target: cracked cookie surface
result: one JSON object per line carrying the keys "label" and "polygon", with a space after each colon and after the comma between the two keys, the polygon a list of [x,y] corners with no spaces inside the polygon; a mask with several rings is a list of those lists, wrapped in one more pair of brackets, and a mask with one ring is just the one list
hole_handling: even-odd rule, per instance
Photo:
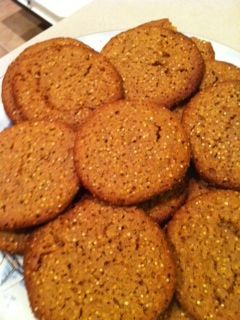
{"label": "cracked cookie surface", "polygon": [[233,189],[240,190],[240,106],[240,81],[227,81],[217,84],[202,91],[191,100],[184,111],[182,121],[190,140],[193,161],[196,168],[200,176],[201,176],[209,182],[218,186]]}
{"label": "cracked cookie surface", "polygon": [[182,101],[196,91],[201,81],[204,70],[204,63],[200,53],[193,41],[180,33],[164,28],[161,20],[151,22],[119,34],[112,38],[104,47],[101,52],[109,59],[119,72],[123,80],[125,96],[130,99],[140,99],[162,104],[169,108],[175,106],[178,102]]}
{"label": "cracked cookie surface", "polygon": [[0,168],[4,168],[0,173],[0,230],[10,230],[29,227],[41,224],[57,216],[71,201],[79,188],[79,181],[75,170],[73,156],[73,150],[75,135],[73,131],[65,125],[58,123],[52,123],[44,121],[34,122],[28,122],[26,121],[7,129],[0,133]]}
{"label": "cracked cookie surface", "polygon": [[199,196],[190,201],[177,212],[168,226],[168,234],[177,266],[177,297],[184,308],[197,320],[208,320],[212,319],[219,320],[225,319],[236,320],[240,318],[239,300],[240,284],[240,193],[232,191],[216,191]]}
{"label": "cracked cookie surface", "polygon": [[82,183],[88,189],[97,197],[111,203],[125,205],[133,204],[141,202],[170,189],[182,180],[188,167],[190,155],[189,144],[182,126],[172,113],[167,109],[155,104],[144,102],[123,100],[106,105],[94,113],[83,125],[78,132],[74,151],[75,155],[76,169]]}
{"label": "cracked cookie surface", "polygon": [[81,202],[73,209],[34,233],[29,242],[24,262],[25,279],[32,308],[38,319],[62,320],[67,319],[75,320],[79,319],[124,320],[144,320],[155,319],[168,306],[173,294],[175,283],[175,270],[168,246],[161,229],[142,212],[134,208],[112,207],[92,199],[86,199]]}
{"label": "cracked cookie surface", "polygon": [[205,70],[203,78],[200,86],[200,90],[202,90],[206,88],[217,84],[218,83],[230,80],[240,80],[240,68],[230,63],[229,63],[222,61],[218,61],[213,59],[209,59],[205,61]]}
{"label": "cracked cookie surface", "polygon": [[122,86],[122,81],[118,73],[110,62],[104,57],[92,49],[77,40],[65,39],[67,40],[57,38],[37,44],[25,50],[9,68],[5,76],[3,84],[3,103],[8,114],[14,121],[18,122],[22,120],[44,120],[59,121],[67,124],[73,128],[77,127],[97,108],[102,104],[120,99],[123,93]]}
{"label": "cracked cookie surface", "polygon": [[74,39],[70,38],[54,38],[56,39],[51,39],[40,42],[30,46],[25,49],[9,66],[4,76],[2,86],[2,97],[4,108],[7,114],[12,121],[12,122],[17,123],[26,120],[26,118],[23,113],[20,107],[17,105],[13,95],[13,80],[18,72],[18,67],[20,62],[22,58],[26,57],[30,57],[31,55],[35,54],[40,51],[45,50],[51,47],[74,46],[80,46],[81,44],[80,42]]}

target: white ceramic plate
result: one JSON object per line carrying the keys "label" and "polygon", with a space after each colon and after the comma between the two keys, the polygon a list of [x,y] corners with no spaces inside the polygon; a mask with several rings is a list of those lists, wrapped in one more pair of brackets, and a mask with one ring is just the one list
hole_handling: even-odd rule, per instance
{"label": "white ceramic plate", "polygon": [[[0,252],[0,320],[33,320],[35,319],[30,309],[26,291],[24,285],[22,269],[22,258],[17,256],[13,257]],[[232,63],[240,67],[240,53],[217,42],[211,41],[216,54],[216,59]],[[95,49],[99,51],[106,42],[113,36],[120,31],[112,31],[110,32],[98,33],[89,35],[79,38],[79,39]],[[0,102],[0,131],[11,125],[10,121],[4,111],[1,101]],[[0,84],[1,82],[1,75],[0,77]]]}

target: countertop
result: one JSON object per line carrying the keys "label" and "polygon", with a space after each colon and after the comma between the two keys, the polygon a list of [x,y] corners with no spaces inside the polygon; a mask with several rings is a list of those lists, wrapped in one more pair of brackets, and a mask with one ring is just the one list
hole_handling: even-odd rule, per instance
{"label": "countertop", "polygon": [[71,16],[61,21],[22,45],[5,56],[0,59],[0,77],[4,73],[8,65],[23,49],[31,44],[47,39],[60,36],[77,37],[93,33],[107,31],[129,28],[147,21],[163,18],[169,18],[179,31],[195,35],[219,42],[232,48],[240,52],[240,0],[216,0],[212,1],[206,0],[143,0],[93,0],[92,2],[75,13]]}

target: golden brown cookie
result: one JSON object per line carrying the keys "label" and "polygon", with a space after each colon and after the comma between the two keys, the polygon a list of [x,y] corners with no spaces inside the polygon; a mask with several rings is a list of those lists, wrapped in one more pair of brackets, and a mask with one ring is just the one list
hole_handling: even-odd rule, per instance
{"label": "golden brown cookie", "polygon": [[0,250],[6,252],[10,254],[24,254],[27,241],[28,237],[29,237],[29,233],[25,232],[19,232],[15,231],[11,232],[5,231],[0,231]]}
{"label": "golden brown cookie", "polygon": [[140,208],[144,210],[144,212],[158,223],[161,223],[169,219],[174,213],[186,200],[188,191],[187,186],[187,179],[184,179],[181,183],[174,187],[172,190],[168,191],[161,195],[159,195],[139,205]]}
{"label": "golden brown cookie", "polygon": [[0,230],[7,230],[18,229],[40,224],[53,218],[66,208],[78,190],[79,186],[79,182],[75,170],[73,158],[73,150],[75,135],[70,128],[62,124],[45,122],[24,122],[8,129],[0,133],[0,168],[3,168],[0,172]]}
{"label": "golden brown cookie", "polygon": [[126,97],[130,99],[137,99],[146,100],[157,103],[163,104],[167,107],[172,107],[192,94],[198,87],[202,78],[204,69],[204,63],[200,53],[196,46],[190,39],[183,35],[174,31],[157,26],[145,25],[121,33],[111,39],[104,47],[102,52],[113,64],[119,72],[123,79],[123,84]]}
{"label": "golden brown cookie", "polygon": [[[215,55],[214,49],[213,48],[210,42],[200,39],[196,37],[191,37],[191,39],[195,44],[200,52],[204,60],[209,59],[214,59]],[[174,31],[178,31],[176,27],[172,24],[170,20],[166,18],[164,18],[162,19],[156,20],[144,23],[139,26],[138,27],[138,28],[142,27],[146,27],[151,26],[163,28],[168,29]]]}
{"label": "golden brown cookie", "polygon": [[145,201],[156,195],[169,190],[175,185],[182,180],[189,164],[189,144],[182,126],[172,113],[167,109],[154,104],[145,102],[121,100],[103,107],[94,113],[83,125],[78,132],[75,147],[75,155],[76,169],[82,183],[88,189],[97,197],[111,203],[125,205],[133,204]]}
{"label": "golden brown cookie", "polygon": [[198,197],[189,202],[179,210],[168,225],[168,234],[173,250],[177,266],[177,297],[184,309],[197,320],[208,319],[222,320],[227,319],[236,320],[240,319],[239,299],[240,279],[240,197],[240,193],[232,191],[220,191],[216,192],[211,192]]}
{"label": "golden brown cookie", "polygon": [[17,123],[23,121],[24,117],[20,108],[16,107],[15,98],[14,100],[12,89],[12,80],[14,77],[16,73],[16,69],[17,62],[12,62],[8,68],[4,76],[2,84],[2,100],[4,108],[4,109],[6,113],[13,123]]}
{"label": "golden brown cookie", "polygon": [[[209,59],[214,59],[215,55],[214,49],[209,41],[203,40],[196,37],[191,37],[191,39],[195,44],[201,53],[204,60]],[[168,29],[174,31],[178,31],[177,29],[168,18],[162,18],[164,19],[155,20],[147,22],[138,26],[138,28],[140,27],[144,27],[153,26]]]}
{"label": "golden brown cookie", "polygon": [[205,61],[205,70],[203,78],[200,87],[201,91],[202,90],[208,87],[227,80],[240,80],[240,68],[232,64],[225,62],[221,61],[217,61],[212,59],[210,60]]}
{"label": "golden brown cookie", "polygon": [[41,50],[44,50],[50,47],[59,47],[68,45],[75,46],[79,46],[80,42],[74,39],[68,38],[56,38],[54,39],[46,40],[28,47],[28,48],[23,51],[17,58],[17,59],[10,64],[4,76],[2,86],[2,99],[5,111],[11,120],[15,123],[22,122],[20,121],[26,120],[21,110],[17,105],[13,95],[12,84],[14,78],[18,71],[18,63],[22,58],[26,56],[30,56],[35,53]]}
{"label": "golden brown cookie", "polygon": [[[211,62],[212,61],[208,62],[209,59],[214,59],[215,55],[215,53],[212,46],[210,42],[194,37],[191,38],[191,39],[195,44],[201,53],[202,56],[205,61],[205,66],[206,64],[208,69],[208,65],[212,65],[216,62],[211,63]],[[182,120],[182,117],[187,101],[184,101],[184,102],[176,106],[177,107],[173,109],[173,111],[177,116],[180,121]],[[205,86],[204,81],[208,82],[208,78],[210,82],[210,75],[208,75],[210,70],[207,70],[203,72],[205,72],[205,76],[204,76],[206,80],[203,79],[201,85],[203,87]]]}
{"label": "golden brown cookie", "polygon": [[[16,105],[14,109],[19,109],[24,119],[33,120],[49,120],[53,121],[57,120],[65,123],[75,128],[84,121],[89,114],[103,103],[114,101],[122,97],[122,81],[119,75],[115,69],[108,60],[79,41],[77,45],[69,43],[58,45],[58,42],[54,40],[48,42],[49,46],[45,43],[43,45],[37,44],[35,49],[31,47],[29,53],[25,52],[15,63],[15,73],[11,82],[13,99]],[[10,118],[11,114],[6,106]]]}
{"label": "golden brown cookie", "polygon": [[222,83],[219,83],[202,91],[190,101],[183,114],[183,123],[190,139],[193,160],[198,173],[205,179],[211,183],[223,187],[240,190],[240,141],[239,137],[240,131],[240,81],[227,81]]}
{"label": "golden brown cookie", "polygon": [[140,319],[145,320],[156,319],[158,315],[165,310],[172,298],[175,282],[175,269],[168,246],[163,233],[158,226],[141,211],[133,208],[112,207],[94,200],[83,200],[74,209],[58,218],[34,234],[29,243],[24,262],[24,271],[27,290],[33,312],[40,320],[44,319],[59,320],[68,319],[71,314],[71,320],[84,319],[99,319],[103,320],[116,319]]}
{"label": "golden brown cookie", "polygon": [[166,312],[165,312],[157,318],[159,319],[157,320],[193,320],[193,318],[186,314],[186,312],[182,310],[182,309],[179,305],[175,299],[174,299],[170,305]]}
{"label": "golden brown cookie", "polygon": [[204,60],[213,59],[215,58],[215,53],[213,48],[210,42],[194,37],[193,37],[190,39],[194,42],[201,53]]}

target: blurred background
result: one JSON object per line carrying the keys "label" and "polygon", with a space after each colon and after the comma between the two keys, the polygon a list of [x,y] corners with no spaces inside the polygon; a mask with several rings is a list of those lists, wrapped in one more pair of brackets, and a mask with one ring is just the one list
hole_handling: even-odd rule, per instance
{"label": "blurred background", "polygon": [[30,39],[50,26],[50,24],[23,6],[19,5],[19,3],[11,0],[0,0],[0,57],[11,51],[23,43]]}
{"label": "blurred background", "polygon": [[73,13],[91,2],[93,0],[0,0],[0,58],[23,43],[27,41],[46,29],[55,24],[64,18],[69,16]]}

